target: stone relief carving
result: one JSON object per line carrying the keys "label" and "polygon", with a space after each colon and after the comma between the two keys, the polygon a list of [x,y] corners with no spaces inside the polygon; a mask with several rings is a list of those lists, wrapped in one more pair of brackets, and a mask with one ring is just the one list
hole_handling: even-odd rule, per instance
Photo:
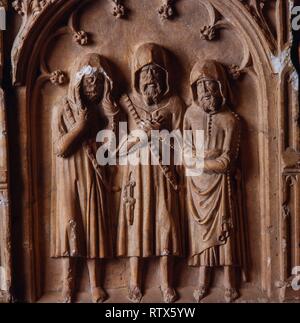
{"label": "stone relief carving", "polygon": [[105,170],[101,169],[96,160],[96,147],[95,136],[99,130],[106,127],[113,128],[111,125],[118,110],[111,97],[113,82],[105,59],[96,54],[88,54],[82,58],[74,65],[70,82],[68,95],[58,106],[54,108],[52,126],[54,155],[54,169],[56,181],[56,198],[54,202],[54,216],[52,224],[53,235],[52,242],[52,257],[63,258],[63,297],[65,302],[71,302],[74,297],[74,282],[76,275],[76,260],[81,257],[85,258],[88,268],[92,298],[94,302],[103,302],[106,298],[106,294],[101,286],[99,264],[100,259],[112,256],[112,240],[110,218],[108,212],[108,204],[107,190],[109,186]]}
{"label": "stone relief carving", "polygon": [[210,277],[212,269],[220,266],[224,268],[225,301],[230,302],[239,297],[236,285],[236,275],[235,271],[237,266],[243,266],[243,258],[246,253],[244,240],[245,236],[244,227],[241,223],[243,215],[239,214],[240,210],[241,196],[235,182],[236,166],[240,143],[240,123],[239,116],[230,109],[231,93],[226,74],[223,66],[215,61],[201,61],[196,63],[192,71],[190,80],[193,96],[193,105],[189,107],[185,116],[184,130],[204,130],[204,164],[203,173],[195,177],[187,177],[187,201],[190,226],[190,265],[200,267],[198,287],[193,294],[197,303],[208,294],[210,283]]}
{"label": "stone relief carving", "polygon": [[[155,186],[154,181],[158,178],[163,184],[159,186],[166,188],[168,193],[178,202],[177,196],[181,193],[179,189],[180,185],[175,179],[178,175],[175,169],[166,169],[157,164],[154,176],[147,180],[147,173],[136,167],[125,167],[121,186],[120,207],[117,218],[118,222],[117,231],[111,234],[117,238],[117,248],[115,257],[129,257],[129,300],[136,302],[141,301],[143,294],[142,264],[149,255],[160,258],[161,286],[164,302],[174,302],[177,296],[172,283],[172,255],[184,255],[181,247],[185,236],[178,230],[182,215],[176,209],[175,216],[176,222],[169,226],[168,217],[154,210],[152,198],[141,185],[149,180],[150,191]],[[242,61],[228,66],[228,73],[237,85],[241,75],[258,80],[259,104],[265,110],[259,110],[261,114],[261,131],[265,134],[268,128],[265,124],[266,116],[262,112],[278,105],[278,111],[285,101],[284,97],[278,99],[278,104],[271,99],[274,87],[281,84],[285,72],[275,74],[269,70],[272,65],[271,59],[280,57],[281,52],[287,44],[278,38],[284,38],[281,26],[283,22],[282,3],[277,1],[276,12],[278,32],[277,39],[272,33],[264,16],[263,6],[267,1],[232,1],[225,3],[211,0],[202,2],[208,11],[209,23],[197,31],[200,39],[211,41],[208,45],[215,45],[220,37],[218,30],[222,28],[232,30],[242,44]],[[169,68],[154,59],[135,71],[133,76],[140,80],[133,85],[131,94],[121,96],[120,106],[125,118],[130,121],[130,130],[141,129],[147,130],[158,129],[173,129],[167,112],[171,109],[161,107],[165,101],[170,100],[179,111],[177,116],[180,120],[184,111],[184,105],[172,91],[159,93],[164,83],[168,83]],[[229,235],[231,223],[227,223],[227,218],[224,224],[225,237],[221,246],[209,248],[206,252],[190,257],[190,264],[200,266],[199,282],[194,294],[195,300],[199,301],[209,294],[209,273],[218,265],[225,265],[224,274],[225,300],[231,302],[239,295],[236,271],[231,265],[235,264],[240,265],[241,269],[249,269],[243,264],[248,259],[241,259],[235,249],[244,250],[243,229],[239,231],[240,235]],[[13,82],[24,85],[27,74],[34,72],[24,64],[29,56],[26,50],[38,38],[32,31],[45,23],[46,14],[53,13],[59,8],[65,8],[65,12],[79,4],[87,2],[74,0],[66,1],[20,1],[13,1],[13,7],[22,16],[23,22],[12,52]],[[281,299],[286,300],[290,276],[286,271],[289,269],[288,258],[292,246],[285,241],[292,217],[298,212],[297,205],[290,197],[290,193],[297,194],[297,182],[293,180],[293,185],[289,185],[291,177],[298,178],[299,148],[296,143],[292,141],[290,150],[284,147],[283,152],[279,154],[282,158],[283,179],[281,188],[284,187],[280,201],[283,215],[280,219],[280,274],[276,285],[279,289]],[[228,174],[210,173],[209,170],[199,177],[199,183],[187,186],[191,189],[188,195],[189,204],[198,203],[200,185],[211,182],[213,177],[226,178],[222,189],[227,189],[233,195],[239,196],[239,172],[235,156],[227,159],[232,168]],[[83,46],[90,45],[89,33],[79,28],[77,18],[78,12],[74,9],[67,27],[63,27],[50,34],[41,41],[47,49],[42,51],[42,57],[50,49],[44,43],[65,33],[70,34],[78,45]],[[196,128],[204,127],[204,120],[208,120],[208,136],[211,140],[218,136],[219,126],[216,121],[226,124],[223,108],[213,113],[201,111],[201,105],[195,99],[190,109],[195,108],[200,117],[192,120]],[[70,248],[66,258],[62,260],[64,269],[63,278],[64,285],[63,296],[65,301],[72,301],[75,297],[74,285],[76,274],[78,252],[72,253]],[[83,255],[88,264],[93,302],[103,301],[107,296],[101,285],[102,254],[96,261],[90,259],[87,253]],[[96,169],[94,151],[87,150],[84,155],[84,148],[79,143],[77,152],[69,155],[55,157],[55,162],[68,163],[80,151],[90,163],[89,173],[84,180],[91,178],[101,179],[103,170]],[[46,79],[55,85],[65,85],[68,80],[68,72],[56,67],[51,72],[45,64],[41,68],[42,74],[37,81],[40,86]],[[150,236],[151,229],[158,220],[167,221],[167,226],[177,242],[167,248],[155,249],[156,245],[163,245],[165,233],[155,232]],[[262,241],[264,261],[262,265],[262,287],[270,295],[274,284],[267,278],[267,261],[272,253],[268,247],[269,236]],[[78,222],[66,221],[67,217],[63,220],[71,245],[78,240],[79,248],[86,244],[84,233],[77,233]],[[135,228],[141,220],[148,220],[147,215],[139,211],[139,203],[142,196],[150,206],[149,209],[152,217],[149,226],[139,230]],[[162,19],[173,18],[175,1],[164,0],[158,12]],[[189,215],[190,226],[194,231],[190,230],[190,240],[202,244],[200,238],[202,230],[201,225],[194,225],[195,219]],[[111,0],[114,16],[119,19],[125,16],[124,1]],[[228,201],[232,203],[234,219],[242,220],[241,200],[228,197]],[[263,224],[269,228],[273,222],[266,215],[273,208],[266,202],[260,202],[267,206],[262,206]],[[151,243],[151,248],[130,245],[130,236],[142,238]],[[259,160],[261,176],[267,177],[269,158],[267,153]],[[74,117],[73,130],[71,117],[67,116],[69,124],[65,135],[74,130],[81,117]],[[88,133],[74,134],[74,141],[82,143],[88,141]],[[259,150],[268,151],[269,142],[264,135],[260,140]],[[84,97],[84,87],[88,86],[85,82],[80,93],[88,111],[94,107]],[[73,194],[62,180],[57,182],[64,194]],[[57,110],[70,106],[71,98],[69,94],[65,101],[57,106]],[[118,109],[113,105],[108,123],[113,123]],[[208,164],[223,164],[218,161],[220,156],[209,156]],[[223,83],[218,74],[208,85],[214,87],[213,82]],[[273,76],[267,78],[270,84],[262,84],[262,74]],[[154,49],[148,52],[165,52],[157,45],[151,45]],[[0,204],[9,207],[9,197],[1,199]],[[267,201],[268,194],[262,189],[261,201]],[[230,111],[235,124],[239,124],[238,116]],[[199,84],[199,94],[206,85],[203,80]],[[149,79],[156,84],[143,89]],[[227,127],[227,132],[233,131],[236,139],[238,130]],[[73,87],[74,79],[71,72],[69,88]],[[201,216],[202,208],[197,207],[196,216]],[[0,175],[7,180],[7,173],[5,169]],[[92,120],[85,120],[82,115],[82,126]],[[147,54],[143,53],[139,56],[147,61]],[[296,130],[292,130],[291,137],[296,138]],[[256,33],[257,42],[253,41],[252,33]],[[101,189],[95,188],[96,194],[101,195]],[[140,47],[146,52],[148,43]],[[33,105],[37,104],[37,98],[34,94]],[[80,67],[74,67],[74,74],[79,71]],[[87,194],[85,188],[80,191],[82,195]],[[79,195],[76,202],[80,204],[82,200]],[[61,210],[72,209],[63,205]],[[160,152],[150,152],[158,157]],[[101,246],[104,239],[99,235]],[[57,21],[62,18],[55,14]],[[83,215],[77,217],[82,222]],[[154,196],[158,197],[160,193],[156,192]],[[3,259],[0,255],[0,267]],[[101,213],[94,212],[101,218]],[[190,113],[188,109],[186,122]],[[234,15],[228,14],[231,9]],[[157,198],[160,202],[165,198]],[[55,235],[64,233],[57,231]],[[193,195],[193,189],[198,193]],[[55,238],[51,243],[56,244]],[[103,100],[98,105],[103,105]],[[220,63],[214,63],[217,67]],[[179,76],[178,82],[182,82]],[[54,122],[53,127],[58,126]],[[159,209],[164,207],[160,204]]]}
{"label": "stone relief carving", "polygon": [[[100,129],[99,103],[107,117],[113,117],[118,113],[118,109],[111,99],[112,80],[104,59],[96,54],[88,54],[73,68],[68,96],[54,111],[52,127],[55,153],[56,193],[59,197],[55,203],[56,217],[52,223],[53,237],[53,257],[63,257],[63,297],[66,302],[72,302],[74,295],[74,282],[76,274],[76,258],[83,257],[87,259],[93,302],[106,300],[106,294],[101,287],[98,259],[112,257],[111,220],[107,215],[107,204],[103,193],[109,186],[95,158],[96,150],[93,137]],[[238,298],[235,278],[237,265],[245,269],[245,236],[242,209],[240,182],[236,178],[236,166],[240,142],[240,128],[238,115],[229,109],[231,94],[224,66],[214,61],[199,61],[191,71],[191,86],[194,103],[186,113],[183,130],[205,130],[205,151],[204,174],[188,179],[187,203],[190,226],[190,266],[200,266],[199,288],[193,293],[197,303],[208,294],[211,269],[218,266],[224,267],[225,301],[231,302]],[[182,216],[178,202],[179,177],[173,164],[168,166],[161,164],[161,152],[149,148],[149,157],[154,156],[159,162],[157,166],[131,165],[124,167],[116,239],[116,257],[129,257],[130,271],[128,297],[132,302],[140,302],[142,298],[142,282],[141,275],[142,259],[155,256],[160,258],[161,290],[164,301],[170,303],[176,300],[177,296],[172,284],[172,256],[183,256],[182,243],[184,233],[181,228]],[[138,142],[138,138],[132,138],[131,131],[142,129],[149,135],[152,130],[169,130],[182,129],[184,105],[180,98],[172,93],[169,81],[168,60],[165,50],[152,42],[138,46],[133,58],[133,88],[130,94],[121,97],[120,106],[130,127],[130,134],[121,141],[119,151],[125,144]],[[96,231],[84,226],[96,217],[103,226]],[[55,84],[62,82],[63,74],[58,70],[50,81]],[[115,129],[114,120],[108,118],[109,128]],[[153,230],[159,222],[163,228]],[[75,188],[70,183],[78,182]],[[209,231],[211,236],[204,238]],[[169,200],[169,207],[164,203]]]}
{"label": "stone relief carving", "polygon": [[[68,302],[73,301],[76,257],[86,257],[89,270],[92,298],[96,302],[105,300],[106,294],[100,286],[98,266],[93,259],[112,256],[112,252],[94,255],[83,250],[81,238],[88,239],[87,245],[101,244],[100,251],[113,244],[105,238],[112,228],[100,228],[100,233],[94,235],[100,240],[96,241],[82,232],[91,232],[82,223],[91,222],[85,218],[93,216],[86,213],[89,209],[96,213],[100,206],[81,204],[89,189],[85,184],[92,181],[81,174],[86,172],[76,166],[76,156],[87,159],[90,164],[88,176],[96,177],[100,183],[95,189],[94,195],[103,194],[103,190],[109,186],[99,171],[95,157],[95,153],[86,141],[87,114],[95,99],[99,101],[102,96],[111,116],[117,114],[118,110],[112,101],[105,102],[110,93],[103,93],[105,87],[107,92],[112,90],[112,82],[103,65],[104,59],[94,54],[83,58],[73,69],[68,97],[56,110],[53,120],[54,147],[58,156],[56,163],[57,193],[60,197],[57,201],[56,209],[66,219],[54,221],[53,228],[55,236],[53,241],[54,257],[64,257],[63,292],[64,300]],[[226,106],[231,98],[224,68],[216,62],[210,61],[202,65],[200,61],[192,71],[191,82],[194,104],[187,112],[184,129],[203,129],[203,123],[208,124],[207,140],[215,142],[214,138],[218,138],[224,127],[227,131],[217,144],[226,146],[208,147],[207,164],[217,165],[224,164],[220,169],[204,169],[209,173],[199,178],[199,183],[193,183],[193,187],[200,195],[201,183],[209,183],[214,177],[224,192],[223,197],[216,194],[214,198],[220,200],[210,206],[221,203],[218,215],[224,223],[214,229],[216,237],[212,237],[211,242],[224,235],[217,245],[212,245],[211,250],[202,250],[207,243],[198,239],[202,231],[211,229],[205,227],[198,232],[193,222],[190,239],[198,242],[191,245],[192,265],[200,265],[200,288],[195,291],[195,300],[200,301],[208,292],[208,279],[210,267],[225,266],[225,298],[229,303],[239,296],[235,286],[234,266],[243,265],[238,257],[245,253],[242,242],[236,237],[231,237],[233,228],[240,220],[237,213],[241,210],[241,200],[233,198],[234,170],[239,148],[239,117]],[[150,149],[149,159],[153,155],[159,162],[157,166],[131,165],[124,167],[116,237],[116,257],[129,257],[130,270],[128,298],[135,303],[142,300],[142,285],[141,272],[143,259],[155,256],[160,258],[162,296],[165,302],[173,302],[178,298],[172,284],[172,256],[183,256],[182,243],[184,233],[181,228],[182,216],[178,202],[179,176],[173,164],[168,166],[161,164],[161,152]],[[138,46],[133,58],[133,88],[130,94],[121,97],[120,106],[130,127],[129,132],[139,129],[145,131],[149,136],[152,130],[169,130],[182,129],[183,115],[185,108],[180,98],[172,93],[169,79],[168,58],[164,48],[150,42]],[[203,204],[188,185],[188,205],[199,214],[193,216],[192,223],[201,213]],[[74,182],[70,177],[70,159],[74,159],[78,185],[75,192],[69,183]],[[51,73],[50,80],[53,84],[62,84],[65,78],[64,74],[59,70]],[[215,105],[205,107],[206,89],[210,89]],[[139,141],[130,134],[121,141],[119,150],[126,144]],[[79,221],[69,217],[73,210],[76,204],[80,204]],[[210,259],[209,255],[220,254],[219,258],[211,258],[213,263],[206,263],[204,259]],[[78,143],[82,143],[81,151],[72,153]],[[152,231],[157,223],[161,223],[164,229]],[[198,111],[190,118],[196,122],[192,125],[189,120],[192,109]],[[94,78],[91,90],[88,81],[91,74]],[[223,216],[221,211],[226,205],[230,205]],[[209,201],[213,196],[209,194],[203,198]],[[89,119],[98,119],[90,112]],[[74,202],[74,196],[78,196],[79,202]],[[165,203],[166,199],[171,202],[168,207]],[[211,214],[214,210],[207,210],[207,215]],[[116,129],[114,123],[108,128]],[[231,138],[236,138],[237,142],[231,142]],[[198,100],[201,94],[201,88],[203,98]],[[67,246],[61,243],[67,240]],[[99,200],[104,201],[103,195]],[[97,216],[104,216],[101,212]],[[243,237],[244,232],[239,233]],[[215,223],[213,218],[210,222]]]}

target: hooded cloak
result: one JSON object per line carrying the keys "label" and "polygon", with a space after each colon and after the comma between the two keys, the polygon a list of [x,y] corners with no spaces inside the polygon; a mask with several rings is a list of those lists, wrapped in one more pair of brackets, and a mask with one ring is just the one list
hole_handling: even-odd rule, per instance
{"label": "hooded cloak", "polygon": [[[164,168],[159,165],[151,165],[150,159],[148,165],[127,165],[123,167],[123,179],[118,223],[117,244],[117,255],[121,257],[143,257],[177,255],[181,256],[183,251],[182,244],[182,221],[180,217],[180,210],[178,193],[174,188],[177,184],[177,175],[174,164]],[[165,129],[171,131],[177,129],[181,130],[184,110],[184,105],[178,96],[171,95],[170,90],[167,66],[168,62],[165,50],[156,44],[148,43],[138,47],[133,57],[132,70],[133,91],[129,95],[125,95],[120,99],[120,104],[124,111],[128,122],[129,132],[140,128],[139,124],[141,120],[162,118],[161,130]],[[150,107],[145,104],[139,89],[139,80],[141,69],[149,64],[153,64],[159,67],[164,73],[165,88],[162,100],[156,105]]]}
{"label": "hooded cloak", "polygon": [[142,68],[151,64],[156,66],[163,71],[165,80],[165,87],[163,95],[165,96],[170,92],[169,86],[168,67],[167,58],[165,50],[161,47],[155,44],[151,43],[146,43],[138,47],[135,53],[132,66],[133,76],[132,75],[134,89],[141,95],[140,91],[139,82],[140,78],[139,76]]}
{"label": "hooded cloak", "polygon": [[[190,80],[194,103],[188,108],[184,122],[184,130],[204,130],[205,161],[209,161],[207,168],[201,175],[187,178],[187,202],[189,219],[190,243],[190,265],[197,266],[240,266],[244,268],[246,251],[244,224],[238,194],[240,189],[236,180],[236,171],[240,140],[240,123],[239,116],[227,107],[231,100],[231,92],[223,66],[217,62],[211,60],[197,63],[192,70]],[[218,82],[223,99],[221,110],[214,114],[205,113],[198,103],[196,84],[200,80],[212,80]]]}
{"label": "hooded cloak", "polygon": [[[96,133],[108,124],[110,119],[107,114],[115,113],[117,107],[111,100],[110,95],[113,85],[108,66],[105,59],[97,54],[89,54],[77,60],[72,69],[68,95],[53,109],[52,126],[53,150],[53,180],[51,235],[51,257],[82,257],[90,259],[112,257],[111,223],[108,211],[108,199],[103,180],[105,176],[105,170],[101,169],[103,179],[96,170]],[[76,102],[76,87],[81,84],[84,75],[90,75],[95,72],[103,74],[104,86],[103,97],[96,110],[86,107],[92,115],[92,120],[88,132],[70,152],[63,156],[59,155],[55,152],[60,140],[73,129],[78,113],[78,102]]]}
{"label": "hooded cloak", "polygon": [[220,89],[223,99],[223,105],[228,104],[226,105],[231,106],[233,102],[232,98],[232,94],[231,90],[226,73],[223,66],[217,62],[213,60],[207,60],[203,61],[198,61],[194,66],[191,72],[190,79],[190,83],[192,92],[193,100],[197,103],[197,92],[196,88],[197,86],[197,82],[202,79],[205,80],[211,80],[216,81],[219,85]]}

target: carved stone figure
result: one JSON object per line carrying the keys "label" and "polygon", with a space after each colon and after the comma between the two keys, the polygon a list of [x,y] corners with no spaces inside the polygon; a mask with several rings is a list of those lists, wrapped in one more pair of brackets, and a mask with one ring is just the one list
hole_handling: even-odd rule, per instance
{"label": "carved stone figure", "polygon": [[187,201],[189,221],[190,249],[190,266],[200,266],[199,287],[193,292],[197,303],[208,294],[210,282],[210,275],[213,268],[218,267],[224,267],[225,301],[230,302],[238,298],[238,291],[236,285],[236,270],[238,266],[244,267],[244,256],[246,252],[240,204],[240,196],[235,178],[240,142],[240,117],[230,109],[231,96],[230,89],[223,66],[219,62],[207,60],[209,61],[199,61],[192,70],[190,80],[193,97],[193,103],[186,112],[184,123],[184,129],[193,131],[204,130],[204,169],[201,175],[187,177]]}
{"label": "carved stone figure", "polygon": [[52,203],[53,208],[52,235],[52,257],[63,258],[63,295],[65,303],[73,300],[77,258],[86,258],[89,274],[91,291],[93,302],[103,302],[106,297],[105,291],[101,288],[100,271],[100,259],[112,256],[112,245],[111,226],[108,208],[108,177],[106,170],[97,165],[96,156],[96,136],[97,132],[108,127],[114,128],[115,118],[118,110],[111,97],[113,83],[106,60],[98,54],[88,54],[78,60],[73,67],[68,95],[54,108],[52,126],[54,156],[54,183],[55,197]]}
{"label": "carved stone figure", "polygon": [[[174,165],[164,166],[159,162],[155,165],[151,165],[150,160],[148,165],[141,164],[124,166],[121,202],[120,206],[117,239],[117,256],[130,258],[130,268],[129,299],[134,302],[139,302],[142,297],[140,273],[142,259],[155,256],[160,258],[161,282],[161,291],[165,302],[173,302],[176,298],[176,293],[172,286],[172,256],[182,256],[182,248],[181,221],[179,212],[177,175]],[[166,51],[158,45],[150,43],[145,43],[138,47],[134,54],[132,75],[133,89],[129,95],[124,95],[119,102],[127,117],[129,132],[140,129],[145,131],[150,137],[151,130],[166,130],[181,129],[184,111],[184,105],[179,97],[171,93],[169,81],[168,63]],[[153,157],[158,161],[161,156],[161,150],[153,151],[149,145],[149,158]]]}

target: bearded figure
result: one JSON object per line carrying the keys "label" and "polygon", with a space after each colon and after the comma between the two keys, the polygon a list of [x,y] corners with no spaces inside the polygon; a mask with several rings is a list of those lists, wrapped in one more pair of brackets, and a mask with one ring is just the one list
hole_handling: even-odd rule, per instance
{"label": "bearded figure", "polygon": [[[130,267],[129,292],[129,299],[134,302],[139,302],[142,297],[140,276],[142,259],[153,257],[160,257],[161,279],[161,291],[165,302],[172,302],[176,300],[176,293],[172,285],[172,256],[182,256],[182,244],[181,223],[178,193],[178,178],[175,167],[172,161],[167,165],[162,165],[160,148],[155,151],[148,145],[149,155],[149,162],[141,164],[124,166],[123,173],[122,195],[119,215],[116,252],[119,257],[129,257]],[[134,54],[133,65],[133,91],[128,95],[124,95],[119,101],[128,121],[129,133],[136,130],[142,130],[150,138],[151,130],[167,130],[171,132],[175,129],[181,129],[184,111],[184,105],[179,97],[171,94],[169,83],[169,75],[167,67],[167,58],[165,50],[156,44],[149,43],[139,46]],[[151,157],[158,162],[151,165]]]}
{"label": "bearded figure", "polygon": [[[246,261],[245,232],[241,203],[241,197],[237,172],[237,164],[240,142],[240,117],[230,109],[231,96],[230,89],[224,68],[221,64],[215,61],[205,61],[196,63],[191,73],[190,81],[193,97],[193,103],[187,110],[184,121],[184,130],[191,130],[194,136],[195,130],[202,130],[204,134],[204,168],[202,174],[187,177],[187,202],[189,221],[190,258],[189,262],[191,266],[200,266],[199,281],[199,287],[193,292],[197,303],[208,294],[210,282],[210,275],[213,268],[218,267],[224,267],[224,277],[225,299],[229,303],[238,298],[238,291],[236,287],[236,271],[239,266],[244,274]],[[196,151],[195,146],[192,151]]]}
{"label": "bearded figure", "polygon": [[108,209],[108,197],[109,177],[106,170],[97,165],[96,156],[96,136],[99,131],[107,128],[114,129],[118,112],[118,108],[111,98],[111,94],[113,85],[108,66],[105,59],[97,54],[88,54],[77,61],[72,70],[68,95],[54,108],[52,122],[52,131],[54,156],[53,163],[53,186],[52,215],[52,258],[63,258],[63,288],[62,293],[65,302],[71,302],[74,297],[74,288],[77,259],[82,258],[86,260],[88,268],[92,298],[93,302],[103,302],[107,296],[101,285],[101,266],[100,259],[112,257],[111,224]]}

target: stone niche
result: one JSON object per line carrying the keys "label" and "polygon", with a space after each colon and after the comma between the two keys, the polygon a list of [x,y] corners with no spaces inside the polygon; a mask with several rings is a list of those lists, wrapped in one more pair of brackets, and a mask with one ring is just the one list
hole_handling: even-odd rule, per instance
{"label": "stone niche", "polygon": [[[53,178],[52,127],[51,122],[54,107],[68,94],[74,60],[89,53],[97,53],[106,58],[109,64],[114,85],[113,96],[116,102],[133,88],[132,58],[137,47],[144,43],[154,43],[164,48],[168,58],[168,74],[171,93],[181,97],[187,107],[192,104],[190,72],[197,61],[214,60],[222,64],[226,73],[234,99],[231,108],[241,119],[240,166],[242,173],[242,213],[246,241],[247,281],[243,282],[238,273],[235,278],[241,295],[235,302],[265,302],[272,300],[286,301],[299,299],[299,295],[291,288],[292,268],[300,264],[299,203],[299,161],[298,76],[290,60],[291,34],[289,27],[290,14],[288,1],[188,0],[172,1],[150,0],[70,0],[42,1],[20,0],[8,5],[8,36],[2,50],[6,55],[5,70],[13,76],[10,81],[5,72],[3,87],[6,93],[6,109],[1,98],[1,132],[8,126],[8,136],[0,136],[1,151],[0,188],[0,210],[5,216],[1,217],[0,246],[0,285],[5,301],[13,299],[32,302],[56,302],[61,300],[62,278],[62,259],[51,258],[51,218],[56,211],[52,204],[54,191],[53,184],[60,179]],[[129,264],[127,258],[116,258],[104,261],[103,284],[109,295],[108,302],[128,302],[127,295]],[[174,259],[174,284],[179,296],[178,302],[194,302],[193,290],[198,287],[198,268],[188,267],[188,233],[186,229],[182,237],[185,255]],[[161,302],[159,261],[157,256],[143,260],[143,302]],[[76,302],[91,302],[88,270],[80,259],[76,276]],[[109,214],[114,224],[112,234],[115,243],[122,186],[122,168],[114,178],[114,191],[109,206]],[[223,302],[223,270],[215,268],[211,289],[204,302]],[[189,221],[187,207],[182,205],[183,222]],[[183,187],[181,200],[185,199],[187,193]]]}

